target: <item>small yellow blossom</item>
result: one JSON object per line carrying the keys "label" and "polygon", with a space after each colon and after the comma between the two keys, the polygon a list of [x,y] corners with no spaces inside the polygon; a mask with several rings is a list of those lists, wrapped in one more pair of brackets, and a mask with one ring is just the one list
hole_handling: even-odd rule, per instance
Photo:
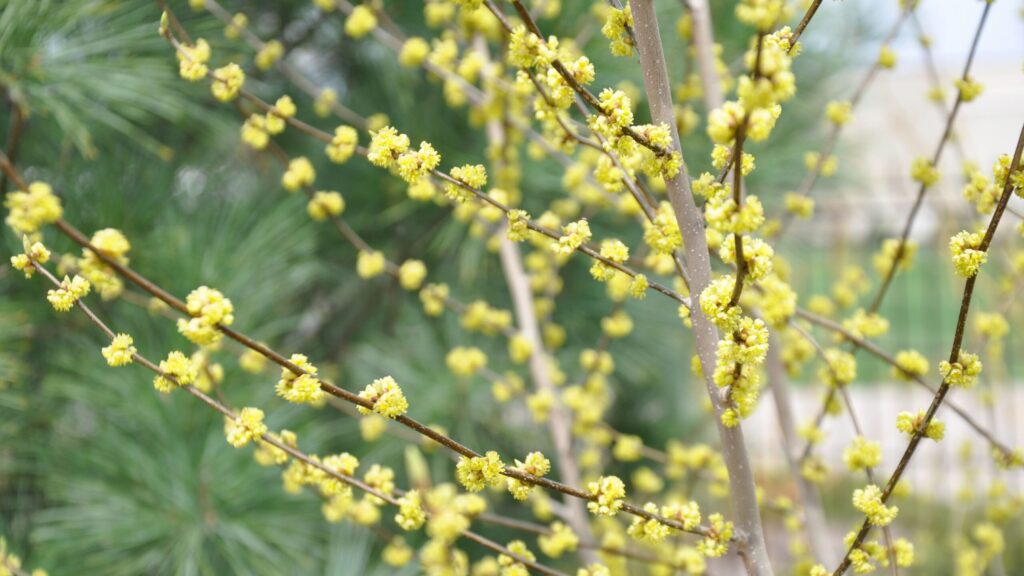
{"label": "small yellow blossom", "polygon": [[[478,164],[476,165],[466,165],[455,167],[450,170],[450,174],[452,178],[473,189],[480,190],[487,185],[487,175],[485,167]],[[465,201],[472,196],[472,192],[468,191],[464,187],[448,182],[445,186],[445,193],[450,199],[461,202]]]}
{"label": "small yellow blossom", "polygon": [[237,448],[244,446],[250,442],[258,439],[267,433],[268,428],[263,422],[264,414],[261,409],[250,407],[244,407],[235,419],[225,419],[225,432],[228,442],[233,446]]}
{"label": "small yellow blossom", "polygon": [[[530,452],[524,461],[515,460],[515,464],[516,468],[533,476],[539,477],[543,477],[550,471],[551,465],[550,461],[540,452]],[[533,484],[514,478],[509,478],[507,482],[508,490],[516,500],[526,500],[534,488]]]}
{"label": "small yellow blossom", "polygon": [[430,51],[430,46],[423,38],[415,37],[411,37],[403,44],[398,58],[399,62],[403,67],[410,68],[415,68],[421,65],[426,59]]}
{"label": "small yellow blossom", "polygon": [[154,387],[159,391],[166,394],[171,392],[175,386],[186,386],[192,383],[198,375],[198,367],[193,364],[189,358],[179,351],[171,351],[166,358],[160,362],[159,367],[161,374],[154,378]]}
{"label": "small yellow blossom", "polygon": [[5,221],[18,235],[29,235],[34,237],[42,225],[55,222],[62,217],[63,211],[60,199],[54,194],[50,185],[43,182],[33,182],[28,185],[27,191],[14,191],[9,193],[4,201],[4,205],[9,211]]}
{"label": "small yellow blossom", "polygon": [[257,68],[265,71],[270,69],[284,54],[284,47],[282,43],[276,39],[265,43],[261,49],[257,53],[254,59]]}
{"label": "small yellow blossom", "polygon": [[182,78],[191,82],[196,82],[206,77],[208,73],[208,69],[207,65],[211,55],[210,45],[204,39],[198,38],[193,46],[188,46],[182,45],[177,55],[179,62],[179,73]]}
{"label": "small yellow blossom", "polygon": [[330,115],[337,100],[337,93],[334,89],[326,88],[319,92],[314,101],[314,112],[321,117],[326,117]]}
{"label": "small yellow blossom", "polygon": [[82,298],[90,292],[91,286],[89,282],[77,274],[72,278],[65,276],[61,283],[59,288],[48,290],[47,295],[47,299],[56,311],[61,312],[67,312]]}
{"label": "small yellow blossom", "polygon": [[397,165],[399,174],[408,184],[414,184],[430,174],[441,163],[441,157],[429,143],[421,141],[419,150],[415,151],[408,151],[400,155],[397,160]]}
{"label": "small yellow blossom", "polygon": [[408,136],[400,133],[394,127],[386,126],[379,130],[371,132],[371,140],[367,154],[367,159],[376,166],[383,168],[389,168],[394,165],[398,157],[408,151],[410,142]]}
{"label": "small yellow blossom", "polygon": [[337,127],[330,143],[326,146],[325,151],[326,155],[332,162],[340,164],[346,162],[354,153],[358,144],[358,133],[355,128],[345,125]]}
{"label": "small yellow blossom", "polygon": [[513,209],[508,211],[507,216],[508,223],[507,236],[509,240],[519,242],[524,240],[528,237],[530,216],[526,211],[519,209]]}
{"label": "small yellow blossom", "polygon": [[950,239],[949,245],[955,272],[962,277],[969,278],[975,276],[983,263],[987,262],[987,252],[981,249],[983,238],[982,234],[965,231],[961,231]]}
{"label": "small yellow blossom", "polygon": [[918,157],[912,162],[911,175],[912,179],[920,183],[926,188],[932,186],[937,183],[940,177],[938,169],[934,166],[930,160],[924,157]]}
{"label": "small yellow blossom", "polygon": [[136,350],[133,344],[133,340],[130,335],[121,333],[115,336],[109,346],[103,347],[101,351],[109,366],[116,367],[123,366],[132,363]]}
{"label": "small yellow blossom", "polygon": [[587,505],[589,511],[598,516],[614,516],[622,507],[626,493],[624,483],[617,476],[603,476],[597,480],[588,484],[588,490],[593,498]]}
{"label": "small yellow blossom", "polygon": [[[923,425],[926,414],[923,410],[913,414],[905,411],[898,414],[897,421],[897,428],[899,431],[909,435],[913,435],[919,431]],[[924,431],[924,436],[936,441],[940,441],[944,437],[945,425],[936,418],[932,417]]]}
{"label": "small yellow blossom", "polygon": [[316,221],[322,221],[332,216],[339,216],[344,210],[345,206],[345,202],[341,194],[335,191],[317,191],[309,201],[307,205],[307,212],[312,219]]}
{"label": "small yellow blossom", "polygon": [[856,436],[852,444],[845,449],[843,453],[843,459],[850,470],[855,471],[862,469],[876,467],[881,461],[881,445],[877,442],[870,441],[861,436]]}
{"label": "small yellow blossom", "polygon": [[449,296],[450,290],[446,284],[429,284],[420,291],[420,298],[423,305],[425,313],[430,316],[440,316],[444,311]]}
{"label": "small yellow blossom", "polygon": [[379,251],[374,251],[370,252],[364,251],[360,251],[357,258],[357,274],[364,279],[371,279],[385,272],[387,268],[387,262],[383,253]]}
{"label": "small yellow blossom", "polygon": [[316,375],[318,371],[317,367],[312,364],[305,355],[295,353],[288,360],[306,373],[297,374],[288,368],[282,368],[280,379],[275,387],[276,394],[289,402],[314,404],[321,401],[325,394]]}
{"label": "small yellow blossom", "polygon": [[916,350],[904,350],[898,352],[895,356],[895,362],[897,366],[893,368],[893,373],[896,378],[902,380],[907,380],[915,376],[923,376],[928,373],[929,363],[926,357]]}
{"label": "small yellow blossom", "polygon": [[621,10],[613,8],[609,9],[606,21],[601,30],[602,34],[610,41],[610,48],[613,55],[627,57],[632,55],[633,51],[633,42],[631,37],[627,30],[633,26],[633,19],[630,6],[626,5],[624,9]]}
{"label": "small yellow blossom", "polygon": [[848,101],[830,101],[826,107],[825,112],[826,118],[836,125],[841,126],[849,122],[852,117],[852,104]]}
{"label": "small yellow blossom", "polygon": [[[626,532],[631,536],[639,540],[654,543],[661,542],[670,532],[670,528],[656,519],[645,519],[639,517],[634,519]],[[659,510],[658,506],[653,503],[649,502],[644,505],[644,510],[653,514],[657,514]]]}
{"label": "small yellow blossom", "polygon": [[939,363],[939,371],[945,382],[951,385],[966,388],[972,387],[978,374],[982,371],[982,363],[977,355],[965,352],[960,350],[957,362],[951,364],[944,360]]}
{"label": "small yellow blossom", "polygon": [[446,355],[446,364],[453,374],[466,377],[471,376],[483,369],[487,364],[487,358],[483,351],[475,347],[455,347]]}
{"label": "small yellow blossom", "polygon": [[803,219],[809,218],[813,213],[815,203],[813,199],[809,197],[791,192],[786,194],[785,199],[785,206],[787,211]]}
{"label": "small yellow blossom", "polygon": [[358,5],[352,11],[345,21],[344,28],[346,34],[353,38],[361,38],[373,30],[377,27],[377,18],[372,8],[365,5]]}
{"label": "small yellow blossom", "polygon": [[[390,419],[393,419],[406,413],[408,404],[403,392],[395,380],[390,375],[375,380],[360,393],[359,397],[371,403],[373,412]],[[359,413],[366,415],[372,413],[370,408],[358,406]]]}
{"label": "small yellow blossom", "polygon": [[177,325],[178,331],[184,336],[197,345],[209,345],[217,342],[224,336],[217,326],[230,326],[234,320],[232,302],[217,290],[204,286],[200,286],[189,294],[186,300],[187,310],[192,318],[178,320]]}
{"label": "small yellow blossom", "polygon": [[566,552],[571,552],[576,550],[579,544],[579,539],[570,527],[561,522],[553,522],[550,527],[550,533],[541,535],[538,539],[538,545],[541,551],[546,555],[553,558],[557,558]]}
{"label": "small yellow blossom", "polygon": [[971,102],[983,92],[984,86],[972,78],[969,77],[965,79],[961,78],[956,80],[954,83],[959,93],[960,100],[964,102]]}
{"label": "small yellow blossom", "polygon": [[310,186],[314,183],[316,176],[316,172],[311,162],[305,157],[298,157],[290,160],[288,167],[281,179],[282,186],[289,192],[294,192],[306,186]]}
{"label": "small yellow blossom", "polygon": [[881,67],[889,69],[893,68],[897,62],[897,56],[894,50],[886,44],[880,48],[877,62]]}
{"label": "small yellow blossom", "polygon": [[407,260],[400,265],[398,273],[399,282],[403,289],[410,291],[419,290],[426,276],[427,272],[426,266],[422,261],[416,260]]}
{"label": "small yellow blossom", "polygon": [[862,489],[855,490],[853,497],[853,503],[856,508],[865,514],[872,525],[883,527],[891,523],[896,517],[899,511],[898,507],[885,505],[882,500],[882,492],[877,486],[872,484]]}
{"label": "small yellow blossom", "polygon": [[423,510],[421,497],[417,490],[411,490],[404,495],[398,500],[399,510],[395,517],[395,522],[404,530],[410,531],[419,529],[426,522],[426,516]]}
{"label": "small yellow blossom", "polygon": [[456,467],[456,473],[459,483],[470,492],[478,492],[487,486],[496,486],[500,481],[504,466],[497,452],[488,451],[484,456],[468,458],[462,455]]}
{"label": "small yellow blossom", "polygon": [[231,63],[213,71],[213,81],[211,85],[211,89],[214,96],[218,101],[227,102],[234,100],[243,86],[245,81],[245,75],[241,67],[234,63]]}

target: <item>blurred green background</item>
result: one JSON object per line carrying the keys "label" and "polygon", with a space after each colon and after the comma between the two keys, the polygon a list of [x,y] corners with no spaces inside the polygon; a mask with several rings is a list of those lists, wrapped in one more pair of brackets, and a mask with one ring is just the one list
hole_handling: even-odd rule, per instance
{"label": "blurred green background", "polygon": [[[132,242],[132,266],[180,297],[202,283],[220,288],[236,305],[236,327],[284,351],[302,351],[351,391],[387,373],[403,384],[418,420],[440,424],[464,443],[513,455],[549,445],[546,432],[522,427],[524,413],[495,405],[484,380],[459,381],[445,369],[443,357],[453,345],[479,345],[499,371],[510,367],[502,340],[463,333],[453,316],[425,317],[417,299],[386,278],[365,282],[354,274],[355,251],[330,228],[308,220],[303,199],[283,193],[275,160],[241,147],[235,110],[213,102],[205,88],[180,81],[169,45],[155,33],[160,13],[155,2],[102,0],[0,0],[0,82],[7,102],[0,114],[0,136],[11,132],[14,106],[27,114],[16,158],[27,179],[48,181],[63,196],[66,218],[88,233],[104,227],[121,228]],[[0,268],[0,533],[28,564],[59,574],[413,574],[377,564],[381,542],[370,529],[324,522],[315,496],[284,494],[276,470],[258,467],[249,452],[224,443],[221,419],[183,394],[157,395],[141,368],[109,370],[98,353],[104,339],[77,315],[57,316],[45,302],[42,280],[25,281],[8,267]],[[398,66],[392,53],[368,39],[355,41],[342,35],[342,16],[321,16],[309,2],[224,1],[228,10],[245,12],[259,37],[303,41],[288,58],[322,85],[336,87],[344,104],[367,115],[384,111],[400,129],[434,144],[449,164],[482,160],[484,134],[467,123],[465,110],[446,107],[439,84]],[[346,195],[346,221],[395,261],[416,257],[427,262],[431,281],[446,281],[463,301],[480,297],[499,307],[511,307],[498,260],[443,208],[411,202],[400,181],[357,160],[338,167],[325,161],[319,145],[290,130],[278,140],[289,153],[313,158],[321,184]],[[670,301],[654,297],[627,306],[640,330],[614,344],[616,400],[609,423],[661,448],[667,440],[713,441],[713,431],[689,380],[688,338]],[[760,162],[750,183],[772,211],[803,174],[803,153],[821,142],[820,112],[825,101],[848,92],[850,83],[834,81],[873,58],[850,48],[881,34],[860,8],[843,5],[843,16],[824,14],[808,34],[834,34],[834,42],[812,42],[797,64],[799,103],[788,106],[770,143],[753,146]],[[328,407],[315,411],[289,405],[273,396],[274,374],[245,374],[228,349],[215,357],[226,369],[223,392],[235,406],[253,403],[268,409],[270,427],[296,430],[307,452],[349,451],[365,461],[395,465],[400,487],[405,482],[402,442],[363,442],[356,419]],[[895,325],[881,344],[911,343],[934,359],[946,347],[957,304],[943,251],[922,249],[916,269],[902,278],[884,309]],[[557,354],[571,380],[580,378],[576,357],[599,340],[599,322],[611,306],[581,260],[569,264],[555,319],[568,331],[568,344]],[[548,31],[569,37],[588,29],[587,54],[596,62],[601,86],[627,80],[641,86],[638,66],[610,55],[588,3],[565,2],[562,17],[541,22]],[[154,359],[184,344],[171,323],[130,302],[95,300],[95,307],[117,330],[132,333],[141,352]],[[869,264],[874,240],[863,246],[786,247],[797,256],[793,279],[801,294],[828,293],[841,263]],[[226,40],[218,20],[171,1],[190,33],[209,39],[217,59],[252,60],[243,42]],[[549,160],[531,163],[521,187],[534,210],[563,195],[560,166]],[[712,2],[717,34],[730,61],[739,55],[749,33],[731,19],[732,2]],[[303,112],[312,104],[275,73],[258,73],[249,65],[249,88],[270,101],[288,91]],[[418,2],[393,1],[382,5],[407,34],[428,35]],[[680,3],[659,2],[670,61],[685,50],[674,30]],[[693,175],[706,168],[708,147],[700,129],[683,144]],[[640,231],[623,216],[598,219],[595,230],[619,230],[632,244]],[[864,359],[859,376],[865,385],[888,377],[888,368]],[[449,480],[453,467],[442,454],[429,456],[435,480]],[[57,252],[77,252],[71,243],[49,231],[45,242]],[[8,230],[0,241],[4,262],[21,244]],[[921,549],[946,545],[941,532],[920,540]],[[830,503],[830,512],[852,518],[844,497]],[[920,568],[922,574],[948,574],[949,565]],[[1019,374],[1019,355],[1010,355],[1009,376]],[[514,533],[489,529],[492,538],[506,542]]]}

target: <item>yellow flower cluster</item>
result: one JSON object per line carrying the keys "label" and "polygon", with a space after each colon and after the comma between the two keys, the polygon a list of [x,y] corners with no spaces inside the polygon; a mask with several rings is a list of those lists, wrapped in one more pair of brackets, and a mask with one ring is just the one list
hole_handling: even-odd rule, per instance
{"label": "yellow flower cluster", "polygon": [[671,503],[663,507],[661,512],[663,516],[682,523],[685,529],[690,530],[696,529],[699,525],[701,521],[701,514],[699,504],[695,501],[689,501],[685,503]]}
{"label": "yellow flower cluster", "polygon": [[425,313],[430,316],[440,316],[444,311],[447,299],[449,298],[450,288],[445,284],[429,284],[420,291],[420,298],[423,305]]}
{"label": "yellow flower cluster", "polygon": [[422,506],[422,500],[420,494],[417,490],[411,490],[398,499],[399,511],[395,517],[395,522],[404,530],[410,531],[419,529],[426,522],[426,516]]}
{"label": "yellow flower cluster", "polygon": [[9,212],[4,222],[20,235],[29,235],[32,240],[38,239],[37,234],[42,225],[55,222],[61,218],[63,214],[62,206],[59,198],[54,193],[49,184],[42,182],[32,182],[28,186],[26,191],[18,191],[10,192],[3,203]]}
{"label": "yellow flower cluster", "polygon": [[72,278],[65,276],[61,282],[59,288],[47,290],[47,300],[57,312],[66,312],[70,310],[76,302],[88,294],[91,290],[91,286],[89,282],[77,274]]}
{"label": "yellow flower cluster", "polygon": [[479,348],[473,347],[455,347],[446,355],[446,363],[450,371],[457,376],[469,377],[475,374],[487,366],[487,356]]}
{"label": "yellow flower cluster", "polygon": [[233,322],[233,306],[230,300],[224,297],[222,293],[206,286],[201,286],[190,293],[186,300],[187,310],[191,317],[187,320],[179,319],[177,323],[178,331],[192,342],[200,346],[211,345],[219,342],[223,335],[218,326],[230,326]]}
{"label": "yellow flower cluster", "polygon": [[334,134],[331,141],[325,148],[325,152],[327,156],[332,162],[340,164],[345,162],[355,153],[358,143],[358,132],[351,126],[343,125],[335,128]]}
{"label": "yellow flower cluster", "polygon": [[730,303],[736,280],[734,276],[722,276],[712,281],[700,295],[699,302],[701,310],[705,316],[721,330],[731,332],[740,319],[741,310],[738,306],[730,305]]}
{"label": "yellow flower cluster", "polygon": [[282,368],[280,378],[275,387],[276,394],[289,402],[300,403],[316,404],[323,400],[325,394],[321,388],[320,382],[316,377],[318,370],[305,355],[296,353],[291,355],[289,361],[306,373],[296,374],[288,368]]}
{"label": "yellow flower cluster", "polygon": [[[487,175],[485,167],[478,164],[476,165],[466,165],[455,167],[450,170],[450,176],[454,179],[468,187],[480,191],[487,183]],[[448,198],[459,202],[463,202],[470,198],[473,194],[462,186],[448,182],[445,186],[445,193]]]}
{"label": "yellow flower cluster", "polygon": [[346,34],[351,37],[356,39],[361,38],[373,30],[377,27],[377,18],[372,8],[366,5],[358,5],[352,11],[345,21],[344,28]]}
{"label": "yellow flower cluster", "polygon": [[810,171],[817,171],[824,177],[829,177],[835,174],[838,168],[838,160],[836,156],[831,154],[823,159],[819,153],[810,151],[805,153],[804,158],[805,167]]}
{"label": "yellow flower cluster", "polygon": [[784,21],[790,17],[791,9],[787,7],[785,0],[743,0],[736,5],[735,12],[738,19],[746,24],[753,26],[762,32],[767,32],[776,26],[778,22]]}
{"label": "yellow flower cluster", "polygon": [[857,309],[851,317],[843,320],[843,327],[854,336],[860,338],[871,338],[880,336],[888,332],[889,328],[889,321],[883,317],[876,313],[868,313],[863,309]]}
{"label": "yellow flower cluster", "polygon": [[[402,390],[394,379],[390,375],[374,380],[358,396],[372,404],[372,412],[390,419],[394,419],[406,413],[408,406],[408,402]],[[371,413],[371,409],[359,405],[358,410],[361,414],[367,415]]]}
{"label": "yellow flower cluster", "polygon": [[728,544],[732,537],[734,530],[732,522],[726,522],[720,513],[710,514],[708,518],[710,525],[710,532],[698,545],[698,551],[708,557],[714,558],[723,556],[728,550]]}
{"label": "yellow flower cluster", "polygon": [[[515,460],[515,467],[521,471],[525,472],[533,476],[542,477],[546,475],[551,469],[551,462],[540,452],[531,452],[526,457],[525,461]],[[510,493],[515,500],[526,500],[533,490],[534,485],[515,478],[509,478],[507,481],[507,486]]]}
{"label": "yellow flower cluster", "polygon": [[831,101],[826,106],[825,112],[826,118],[837,126],[841,126],[849,122],[852,117],[852,104],[848,101]]}
{"label": "yellow flower cluster", "polygon": [[916,350],[904,350],[898,352],[895,356],[895,362],[897,366],[893,368],[893,374],[897,379],[904,380],[911,379],[912,376],[923,376],[928,373],[929,363],[926,357]]}
{"label": "yellow flower cluster", "polygon": [[198,374],[198,367],[193,364],[189,358],[179,351],[171,351],[165,359],[160,362],[159,367],[161,374],[154,378],[154,387],[159,391],[166,394],[171,392],[177,386],[186,386],[191,384],[196,378]]}
{"label": "yellow flower cluster", "polygon": [[310,186],[315,182],[316,176],[316,171],[309,159],[305,157],[297,157],[290,160],[287,169],[282,176],[281,182],[283,187],[289,192],[295,192],[306,186]]}
{"label": "yellow flower cluster", "polygon": [[631,56],[633,52],[633,41],[627,29],[633,27],[633,19],[630,6],[626,5],[622,10],[611,8],[608,12],[606,20],[601,29],[602,34],[610,41],[610,47],[612,55],[626,57]]}
{"label": "yellow flower cluster", "polygon": [[478,332],[488,335],[496,335],[509,328],[512,323],[512,315],[510,311],[491,307],[485,300],[475,300],[467,305],[461,316],[460,325],[469,332]]}
{"label": "yellow flower cluster", "polygon": [[[909,435],[913,435],[923,428],[926,414],[923,410],[914,414],[905,411],[898,414],[897,419],[897,428],[899,431]],[[940,441],[944,437],[945,425],[936,418],[932,418],[924,429],[924,436],[935,441]]]}
{"label": "yellow flower cluster", "polygon": [[103,356],[109,366],[114,367],[124,366],[133,362],[133,358],[137,351],[133,344],[133,339],[130,335],[121,333],[116,335],[109,346],[103,347],[101,351]]}
{"label": "yellow flower cluster", "polygon": [[[627,530],[627,534],[635,539],[652,543],[660,543],[670,532],[670,528],[656,519],[645,519],[637,516],[633,521]],[[643,506],[644,511],[654,514],[659,512],[658,506],[652,502],[648,502]]]}
{"label": "yellow flower cluster", "polygon": [[588,221],[585,219],[581,219],[563,226],[562,231],[562,235],[557,242],[552,242],[552,250],[557,254],[565,256],[571,254],[581,246],[589,242],[592,236]]}
{"label": "yellow flower cluster", "polygon": [[371,279],[384,273],[387,269],[387,261],[383,253],[379,251],[366,251],[364,250],[359,252],[356,265],[357,273],[362,279]]}
{"label": "yellow flower cluster", "polygon": [[335,191],[317,191],[309,201],[307,205],[307,212],[311,219],[318,221],[322,221],[330,217],[339,215],[344,211],[345,205],[345,201],[341,194]]}
{"label": "yellow flower cluster", "polygon": [[987,252],[980,249],[983,238],[983,234],[962,231],[951,237],[949,245],[955,272],[962,277],[969,278],[975,276],[983,263],[987,262]]}
{"label": "yellow flower cluster", "polygon": [[644,241],[656,254],[670,254],[684,245],[674,210],[669,202],[661,201],[653,220],[644,220]]}
{"label": "yellow flower cluster", "polygon": [[[747,273],[750,280],[757,281],[762,280],[772,272],[775,253],[769,244],[757,237],[741,237],[744,260],[747,266]],[[729,234],[723,241],[719,250],[719,254],[723,262],[730,264],[736,263],[736,243],[734,234]]]}
{"label": "yellow flower cluster", "polygon": [[613,516],[621,509],[626,495],[625,486],[621,479],[615,476],[602,476],[596,481],[588,483],[588,490],[593,499],[587,505],[589,511],[598,516]]}
{"label": "yellow flower cluster", "polygon": [[922,157],[918,157],[913,161],[911,169],[911,176],[913,180],[919,182],[926,188],[932,186],[937,183],[940,177],[940,173],[928,158]]}
{"label": "yellow flower cluster", "polygon": [[824,354],[824,365],[821,370],[820,377],[831,386],[838,388],[850,383],[856,378],[857,370],[857,365],[855,357],[851,353],[835,348],[828,348]]}
{"label": "yellow flower cluster", "polygon": [[386,126],[379,130],[371,132],[371,140],[367,154],[367,159],[376,166],[383,168],[389,168],[393,166],[400,155],[408,151],[410,143],[408,136],[398,132],[393,126]]}
{"label": "yellow flower cluster", "polygon": [[26,278],[31,278],[35,271],[35,267],[32,262],[44,264],[50,260],[51,252],[40,242],[30,243],[28,236],[23,236],[23,246],[24,252],[11,257],[10,261],[13,268],[24,273]]}
{"label": "yellow flower cluster", "polygon": [[900,239],[890,238],[884,240],[880,252],[874,255],[873,260],[873,264],[877,272],[881,275],[888,274],[893,267],[898,271],[906,270],[910,268],[917,251],[917,243],[911,240],[904,242],[901,249],[901,244]]}
{"label": "yellow flower cluster", "polygon": [[984,86],[972,78],[968,77],[958,79],[954,81],[955,86],[959,92],[959,97],[962,102],[971,102],[983,92]]}
{"label": "yellow flower cluster", "polygon": [[211,50],[209,45],[206,40],[198,38],[193,46],[182,45],[177,55],[179,62],[179,73],[182,78],[191,82],[196,82],[206,77],[208,73],[208,68],[207,64],[211,56]]}
{"label": "yellow flower cluster", "polygon": [[517,242],[526,240],[529,233],[529,225],[530,216],[525,210],[517,209],[512,209],[507,212],[508,227],[506,235],[508,239]]}
{"label": "yellow flower cluster", "polygon": [[[500,554],[498,557],[498,564],[501,576],[529,576],[530,572],[524,564],[515,558],[506,554]],[[526,544],[520,540],[513,540],[507,544],[507,549],[518,557],[533,563],[536,559],[535,555],[528,549]]]}
{"label": "yellow flower cluster", "polygon": [[571,552],[576,550],[579,544],[579,540],[577,536],[570,527],[561,522],[555,522],[550,525],[550,533],[542,535],[538,537],[538,545],[541,551],[546,555],[552,558],[557,558],[566,552]]}
{"label": "yellow flower cluster", "polygon": [[422,261],[412,259],[404,261],[400,266],[398,273],[399,282],[403,289],[410,291],[418,290],[422,284],[426,276],[427,270],[425,265]]}
{"label": "yellow flower cluster", "polygon": [[785,209],[796,216],[804,219],[809,218],[813,213],[815,204],[813,198],[792,192],[785,195]]}
{"label": "yellow flower cluster", "polygon": [[275,39],[264,44],[257,53],[254,59],[257,68],[265,71],[270,69],[284,55],[284,45],[279,41]]}
{"label": "yellow flower cluster", "polygon": [[508,53],[508,62],[522,69],[529,69],[548,66],[553,59],[557,56],[558,42],[556,38],[552,36],[547,42],[526,29],[525,25],[517,25],[509,36]]}
{"label": "yellow flower cluster", "polygon": [[878,465],[881,461],[881,447],[879,443],[868,440],[862,436],[856,436],[852,444],[845,449],[843,453],[843,459],[848,468],[852,471],[868,468],[872,468]]}
{"label": "yellow flower cluster", "polygon": [[428,175],[440,164],[441,158],[434,148],[428,142],[421,142],[418,151],[409,151],[401,154],[397,160],[398,171],[400,176],[409,184],[415,184]]}
{"label": "yellow flower cluster", "polygon": [[468,458],[462,455],[456,467],[456,476],[461,485],[471,492],[478,492],[489,486],[496,486],[500,481],[505,467],[497,452],[489,451],[484,456]]}
{"label": "yellow flower cluster", "polygon": [[213,76],[214,80],[211,86],[211,90],[214,97],[221,102],[228,102],[234,100],[243,86],[245,81],[245,72],[235,63],[231,63],[213,71]]}
{"label": "yellow flower cluster", "polygon": [[889,45],[883,45],[879,51],[877,62],[882,67],[888,69],[895,67],[897,60],[897,56],[894,50]]}
{"label": "yellow flower cluster", "polygon": [[886,506],[882,500],[882,492],[877,485],[871,484],[862,489],[855,490],[853,496],[853,503],[854,507],[866,515],[869,522],[873,525],[881,527],[889,525],[896,517],[900,509],[895,506]]}
{"label": "yellow flower cluster", "polygon": [[257,408],[244,407],[235,419],[225,418],[225,432],[228,442],[238,449],[252,441],[260,439],[268,430],[267,426],[263,423],[264,415],[263,411]]}
{"label": "yellow flower cluster", "polygon": [[939,363],[939,371],[945,382],[951,385],[966,388],[973,387],[976,377],[982,370],[982,363],[977,355],[965,352],[960,350],[957,362],[951,364],[944,360]]}
{"label": "yellow flower cluster", "polygon": [[415,68],[421,65],[426,59],[430,52],[430,46],[423,38],[417,37],[410,37],[403,45],[399,53],[398,60],[403,67],[410,68]]}

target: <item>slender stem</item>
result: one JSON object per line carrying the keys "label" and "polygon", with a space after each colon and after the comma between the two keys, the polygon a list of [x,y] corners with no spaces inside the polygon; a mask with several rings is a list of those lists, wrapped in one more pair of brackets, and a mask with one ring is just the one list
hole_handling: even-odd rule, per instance
{"label": "slender stem", "polygon": [[[915,430],[905,451],[882,493],[881,500],[883,504],[887,502],[893,491],[910,462],[929,425],[945,398],[950,388],[950,382],[944,378],[918,428]],[[978,274],[966,280],[948,361],[953,363],[958,361],[964,336],[966,323]],[[987,252],[1005,209],[1007,203],[1014,190],[1011,177],[1007,177],[1003,190],[979,248],[983,252]],[[850,566],[850,553],[862,544],[872,526],[866,518],[842,561],[835,571],[833,576],[841,576]],[[1024,124],[1022,126],[1008,174],[1012,175],[1020,166],[1021,156],[1024,151]]]}
{"label": "slender stem", "polygon": [[[691,315],[694,334],[707,388],[716,416],[716,426],[721,440],[723,456],[730,477],[730,492],[736,524],[746,538],[739,550],[749,574],[760,576],[772,574],[762,529],[754,479],[741,426],[725,427],[720,417],[724,408],[712,378],[716,363],[717,331],[698,306],[691,306]],[[675,122],[671,93],[657,19],[652,0],[634,0],[631,4],[642,69],[652,120],[670,126],[673,134],[673,146],[682,153]],[[710,283],[711,269],[702,216],[694,200],[684,162],[678,174],[666,180],[668,193],[684,239],[692,295],[699,295]]]}

